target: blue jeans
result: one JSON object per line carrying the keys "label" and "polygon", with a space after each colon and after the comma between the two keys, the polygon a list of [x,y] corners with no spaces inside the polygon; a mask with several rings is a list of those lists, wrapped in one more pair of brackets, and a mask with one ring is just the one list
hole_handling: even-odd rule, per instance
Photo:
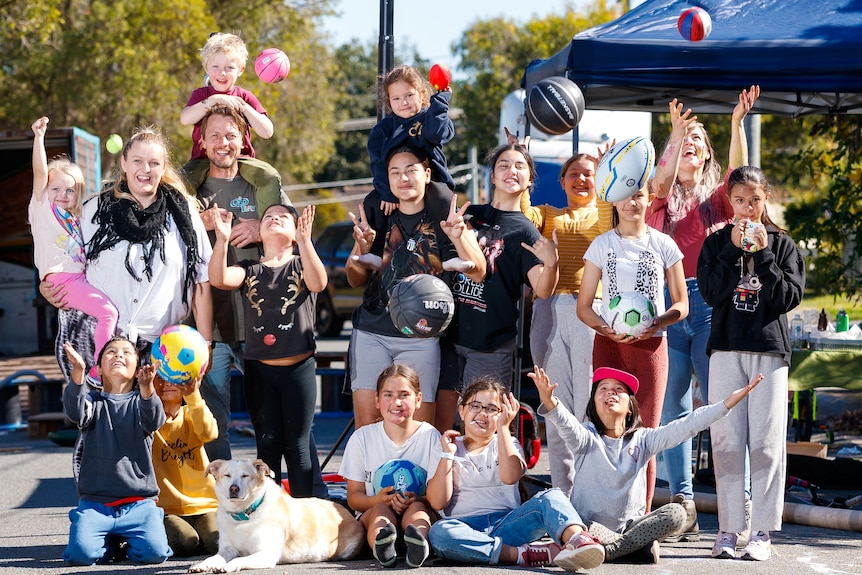
{"label": "blue jeans", "polygon": [[[706,353],[706,348],[711,326],[712,308],[704,302],[695,279],[689,277],[686,281],[689,303],[689,313],[685,319],[667,327],[668,357],[668,377],[661,417],[661,426],[688,415],[692,410],[692,373],[693,371],[701,388],[705,403],[708,393],[709,358]],[[688,440],[675,447],[663,451],[663,458],[667,471],[670,490],[672,494],[682,493],[689,499],[693,497],[692,478],[692,442]],[[671,301],[667,288],[665,292],[665,301]]]}
{"label": "blue jeans", "polygon": [[160,564],[173,554],[168,543],[163,521],[163,510],[157,506],[154,500],[146,499],[132,503],[111,507],[98,503],[84,500],[80,501],[78,507],[69,512],[71,523],[69,543],[63,554],[63,559],[73,565],[92,565],[103,558],[107,550],[106,539],[108,535],[118,535],[128,542],[128,557],[133,563]]}
{"label": "blue jeans", "polygon": [[431,526],[428,539],[437,556],[460,562],[482,564],[498,564],[503,544],[515,547],[537,540],[547,534],[559,542],[565,529],[571,525],[583,525],[583,521],[572,506],[570,500],[557,487],[539,493],[512,511],[501,511],[488,514],[454,519],[442,519]]}
{"label": "blue jeans", "polygon": [[216,420],[219,432],[218,438],[206,444],[205,448],[210,462],[219,459],[231,460],[231,453],[229,435],[229,426],[231,421],[230,390],[232,366],[242,367],[243,351],[243,343],[232,344],[221,342],[216,342],[212,354],[212,363],[209,371],[205,376],[200,389],[201,395]]}

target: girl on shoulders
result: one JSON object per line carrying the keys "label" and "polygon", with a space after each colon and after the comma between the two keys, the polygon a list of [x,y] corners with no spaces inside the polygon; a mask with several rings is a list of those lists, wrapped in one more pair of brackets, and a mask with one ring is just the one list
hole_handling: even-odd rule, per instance
{"label": "girl on shoulders", "polygon": [[[406,365],[394,364],[382,371],[377,380],[375,402],[384,420],[358,428],[348,441],[339,472],[347,481],[347,501],[351,509],[361,513],[360,521],[367,531],[367,540],[375,557],[383,567],[393,567],[397,564],[396,542],[400,528],[406,548],[406,562],[409,567],[420,567],[431,552],[426,538],[435,515],[424,498],[425,480],[429,471],[436,468],[440,457],[439,443],[441,435],[431,424],[414,419],[415,412],[421,406],[422,396],[418,374]],[[389,482],[382,475],[386,468],[404,471],[391,473],[395,481]]]}

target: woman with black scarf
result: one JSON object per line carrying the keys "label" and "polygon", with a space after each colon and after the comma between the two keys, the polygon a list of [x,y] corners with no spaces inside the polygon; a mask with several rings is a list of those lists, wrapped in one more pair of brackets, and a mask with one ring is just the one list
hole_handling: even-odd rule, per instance
{"label": "woman with black scarf", "polygon": [[[120,312],[118,331],[129,337],[148,358],[150,344],[166,327],[180,323],[193,312],[197,328],[207,341],[212,339],[212,308],[207,269],[211,247],[194,201],[186,192],[181,179],[169,163],[166,143],[162,135],[153,127],[139,128],[123,147],[118,177],[104,192],[86,201],[82,209],[81,225],[86,244],[88,281],[109,296]],[[91,319],[71,309],[65,309],[63,288],[43,282],[43,293],[50,302],[61,309],[57,342],[72,341],[77,350],[92,350],[92,345],[80,345],[92,339]]]}

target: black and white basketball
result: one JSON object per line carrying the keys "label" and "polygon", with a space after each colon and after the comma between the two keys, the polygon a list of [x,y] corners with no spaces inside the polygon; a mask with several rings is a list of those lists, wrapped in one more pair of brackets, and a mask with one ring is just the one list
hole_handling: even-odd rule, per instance
{"label": "black and white basketball", "polygon": [[572,130],[579,122],[583,115],[585,107],[584,96],[576,83],[562,76],[554,76],[539,81],[531,88],[527,97],[526,108],[526,113],[530,123],[543,132],[554,135],[564,134]]}
{"label": "black and white basketball", "polygon": [[428,274],[417,274],[406,278],[396,285],[391,294],[388,307],[391,318],[396,329],[407,336],[420,338],[437,336],[444,331],[449,324],[454,314],[454,299],[450,289],[443,280]]}

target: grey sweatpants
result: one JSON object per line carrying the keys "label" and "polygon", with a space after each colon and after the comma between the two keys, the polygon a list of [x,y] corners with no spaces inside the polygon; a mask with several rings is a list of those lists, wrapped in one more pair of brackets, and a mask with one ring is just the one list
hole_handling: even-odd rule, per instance
{"label": "grey sweatpants", "polygon": [[709,404],[723,401],[733,391],[745,386],[760,372],[765,379],[725,417],[712,424],[710,432],[717,491],[719,530],[736,534],[746,529],[745,512],[745,463],[746,445],[749,451],[751,474],[751,532],[780,530],[783,512],[786,465],[787,404],[789,367],[782,356],[774,354],[728,351],[714,351],[710,357],[709,380]]}
{"label": "grey sweatpants", "polygon": [[[577,296],[569,294],[555,295],[545,300],[537,299],[533,302],[533,312],[530,331],[530,348],[534,363],[544,368],[552,382],[560,383],[555,392],[555,397],[580,420],[584,419],[591,389],[593,343],[595,332],[578,318],[576,310]],[[546,427],[552,485],[562,490],[567,496],[571,495],[574,476],[574,454],[559,435],[556,426],[551,425]],[[601,300],[596,300],[594,307],[600,313]]]}

